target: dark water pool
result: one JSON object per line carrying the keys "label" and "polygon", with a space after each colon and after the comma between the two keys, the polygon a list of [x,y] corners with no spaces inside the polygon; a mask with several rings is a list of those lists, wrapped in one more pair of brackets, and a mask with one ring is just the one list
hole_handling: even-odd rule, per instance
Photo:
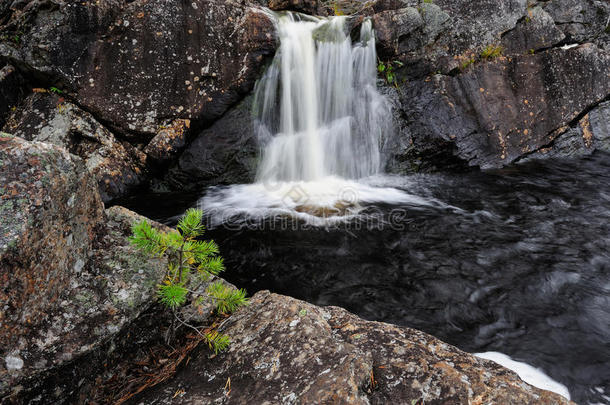
{"label": "dark water pool", "polygon": [[[435,199],[453,207],[417,205],[367,207],[377,220],[357,220],[327,228],[314,228],[268,219],[264,225],[227,229],[221,226],[209,231],[207,235],[219,243],[227,265],[225,278],[252,293],[264,288],[321,305],[339,305],[365,318],[409,326],[428,332],[469,352],[498,351],[542,369],[550,376],[568,387],[573,400],[579,403],[610,403],[610,154],[597,153],[591,157],[575,161],[534,162],[493,172],[410,176],[400,183],[407,192],[429,199]],[[152,196],[148,195],[120,202],[145,215],[169,223],[198,197],[192,195]]]}

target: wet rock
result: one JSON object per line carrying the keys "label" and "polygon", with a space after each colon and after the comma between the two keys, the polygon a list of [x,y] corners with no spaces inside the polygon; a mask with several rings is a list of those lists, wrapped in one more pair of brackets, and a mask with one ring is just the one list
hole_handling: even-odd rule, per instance
{"label": "wet rock", "polygon": [[583,113],[605,100],[610,93],[610,55],[590,43],[578,47],[567,49],[557,48],[531,55],[516,56],[512,58],[500,57],[491,61],[477,64],[454,77],[441,75],[436,75],[424,80],[407,82],[400,88],[400,113],[404,120],[400,141],[404,145],[412,145],[414,150],[405,149],[394,155],[394,159],[409,161],[409,154],[415,153],[424,159],[435,160],[435,156],[452,149],[455,156],[469,165],[490,168],[503,166],[552,143],[564,127],[574,124]]}
{"label": "wet rock", "polygon": [[183,2],[152,0],[133,2],[117,0],[105,0],[97,2],[29,2],[24,9],[14,11],[9,21],[0,30],[8,39],[13,32],[21,32],[18,43],[9,39],[0,40],[0,56],[12,61],[23,70],[71,93],[85,109],[98,119],[124,135],[149,141],[157,132],[159,127],[177,119],[188,119],[203,123],[209,123],[221,116],[228,108],[250,91],[267,56],[275,50],[274,26],[271,18],[260,8],[245,1],[225,2],[206,0]]}
{"label": "wet rock", "polygon": [[6,118],[12,108],[16,106],[23,93],[22,84],[23,86],[23,80],[21,76],[12,65],[5,65],[0,71],[0,128],[4,123]]}
{"label": "wet rock", "polygon": [[137,398],[133,403],[145,404],[245,403],[343,403],[347,404],[416,403],[436,404],[457,403],[564,404],[571,403],[557,394],[535,388],[523,382],[512,372],[492,362],[474,357],[419,331],[377,322],[365,321],[337,307],[319,307],[297,300],[263,291],[253,297],[249,306],[240,310],[221,325],[221,330],[232,338],[232,344],[227,352],[216,355],[201,349],[175,377]]}
{"label": "wet rock", "polygon": [[117,140],[113,134],[95,119],[92,115],[60,96],[38,89],[17,109],[13,112],[4,128],[5,131],[30,141],[38,141],[51,143],[63,147],[84,160],[87,168],[95,177],[103,201],[108,201],[124,195],[143,181],[146,173],[146,159],[144,154],[128,143]]}
{"label": "wet rock", "polygon": [[149,143],[144,150],[148,158],[153,162],[157,164],[162,164],[175,158],[185,145],[187,138],[187,133],[190,127],[190,120],[176,120],[168,126],[163,126],[156,135]]}
{"label": "wet rock", "polygon": [[[19,403],[45,385],[45,379],[57,369],[86,354],[114,336],[153,302],[154,285],[163,277],[165,267],[163,261],[151,260],[134,250],[127,241],[131,223],[141,217],[117,206],[104,212],[95,181],[81,159],[54,145],[38,142],[30,142],[3,133],[0,137],[0,238],[0,300],[3,306],[0,317],[0,398],[9,402]],[[45,393],[45,401],[59,403],[78,388],[78,380],[66,379]],[[72,377],[87,375],[89,368],[72,371]]]}
{"label": "wet rock", "polygon": [[259,148],[254,133],[252,117],[252,106],[253,96],[250,96],[229,111],[209,128],[201,132],[182,154],[175,166],[171,168],[164,182],[171,189],[193,190],[208,185],[242,183],[248,183],[253,180],[256,172]]}

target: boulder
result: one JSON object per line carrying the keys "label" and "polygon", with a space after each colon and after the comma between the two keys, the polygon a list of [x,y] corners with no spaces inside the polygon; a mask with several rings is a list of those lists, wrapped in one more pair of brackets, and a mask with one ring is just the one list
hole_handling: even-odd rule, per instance
{"label": "boulder", "polygon": [[175,165],[171,168],[163,182],[169,189],[196,190],[207,185],[244,183],[248,183],[254,181],[258,160],[259,148],[253,127],[252,110],[253,96],[249,96],[229,111],[209,128],[201,132],[182,154]]}
{"label": "boulder", "polygon": [[89,113],[62,97],[42,89],[37,89],[22,105],[13,112],[4,128],[5,131],[30,141],[38,141],[50,143],[63,147],[84,160],[87,168],[95,177],[102,200],[106,202],[122,196],[144,181],[146,173],[146,155],[127,142],[121,142]]}
{"label": "boulder", "polygon": [[133,403],[145,404],[250,403],[416,404],[479,403],[516,404],[567,404],[571,402],[556,394],[532,387],[520,380],[516,374],[493,362],[477,358],[422,332],[378,322],[365,321],[338,307],[319,307],[294,299],[263,291],[256,294],[248,307],[240,309],[220,326],[220,330],[231,337],[232,343],[228,351],[215,355],[205,348],[191,354],[191,360],[173,378],[138,397]]}
{"label": "boulder", "polygon": [[[152,260],[133,249],[127,241],[131,223],[142,218],[117,206],[104,212],[95,181],[80,158],[70,154],[65,149],[46,143],[32,142],[2,133],[0,141],[0,273],[2,310],[0,316],[0,397],[3,403],[25,403],[42,394],[45,403],[63,403],[79,390],[79,382],[111,359],[109,353],[78,369],[70,365],[103,345],[113,338],[141,313],[152,305],[155,286],[165,273],[165,262]],[[62,369],[64,373],[50,385],[46,381]]]}
{"label": "boulder", "polygon": [[[120,0],[103,0],[98,2],[46,1],[30,1],[22,8],[14,7],[8,22],[0,28],[0,57],[9,60],[31,76],[50,83],[73,96],[83,108],[124,136],[148,141],[156,135],[161,125],[168,125],[176,119],[194,120],[198,126],[210,124],[250,91],[265,61],[265,56],[272,54],[275,48],[274,24],[268,13],[244,0],[225,1],[201,0],[182,2],[167,0],[145,0],[136,2]],[[19,41],[11,40],[18,31]]]}
{"label": "boulder", "polygon": [[[456,76],[435,75],[423,80],[411,81],[401,86],[399,108],[404,121],[398,142],[411,148],[397,148],[393,156],[395,160],[408,161],[414,158],[435,161],[442,166],[436,157],[450,151],[466,165],[487,168],[501,167],[549,145],[568,127],[576,125],[583,115],[605,101],[610,93],[610,55],[591,43],[568,49],[555,48],[542,52],[511,57],[501,57],[472,66]],[[605,138],[605,126],[599,126],[598,136]]]}

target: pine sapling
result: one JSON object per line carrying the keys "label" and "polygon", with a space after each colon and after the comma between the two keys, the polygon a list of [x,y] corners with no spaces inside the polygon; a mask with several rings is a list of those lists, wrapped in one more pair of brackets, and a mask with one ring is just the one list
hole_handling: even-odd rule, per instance
{"label": "pine sapling", "polygon": [[210,284],[202,294],[198,289],[205,283],[224,270],[224,264],[216,242],[199,240],[205,231],[202,221],[202,210],[189,209],[180,220],[175,231],[162,232],[154,228],[146,221],[140,221],[132,226],[132,235],[129,239],[133,246],[155,257],[167,257],[168,265],[164,279],[157,287],[157,293],[160,303],[172,312],[172,323],[166,336],[166,342],[169,343],[177,328],[181,325],[195,330],[206,339],[211,349],[217,353],[229,347],[230,339],[216,331],[202,333],[202,328],[189,324],[180,314],[179,309],[188,303],[200,304],[207,300],[212,300],[218,314],[229,314],[241,306],[249,304],[245,291],[232,289],[219,281]]}

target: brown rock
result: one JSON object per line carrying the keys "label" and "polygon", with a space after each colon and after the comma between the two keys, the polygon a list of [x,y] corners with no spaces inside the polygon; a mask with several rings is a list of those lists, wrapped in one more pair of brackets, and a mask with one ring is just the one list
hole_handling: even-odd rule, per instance
{"label": "brown rock", "polygon": [[186,143],[187,133],[190,126],[190,120],[184,120],[181,119],[173,121],[169,126],[162,126],[155,137],[149,143],[144,150],[148,158],[154,163],[159,164],[169,161],[176,157]]}
{"label": "brown rock", "polygon": [[556,394],[535,388],[521,381],[516,374],[492,362],[475,357],[422,332],[382,323],[365,321],[337,307],[319,307],[297,300],[263,291],[254,296],[249,307],[241,309],[221,326],[221,330],[232,338],[232,344],[228,351],[216,356],[203,349],[172,379],[137,398],[133,403],[159,404],[236,403],[399,404],[423,403],[428,404],[458,404],[481,403],[508,404],[569,404],[568,400]]}

